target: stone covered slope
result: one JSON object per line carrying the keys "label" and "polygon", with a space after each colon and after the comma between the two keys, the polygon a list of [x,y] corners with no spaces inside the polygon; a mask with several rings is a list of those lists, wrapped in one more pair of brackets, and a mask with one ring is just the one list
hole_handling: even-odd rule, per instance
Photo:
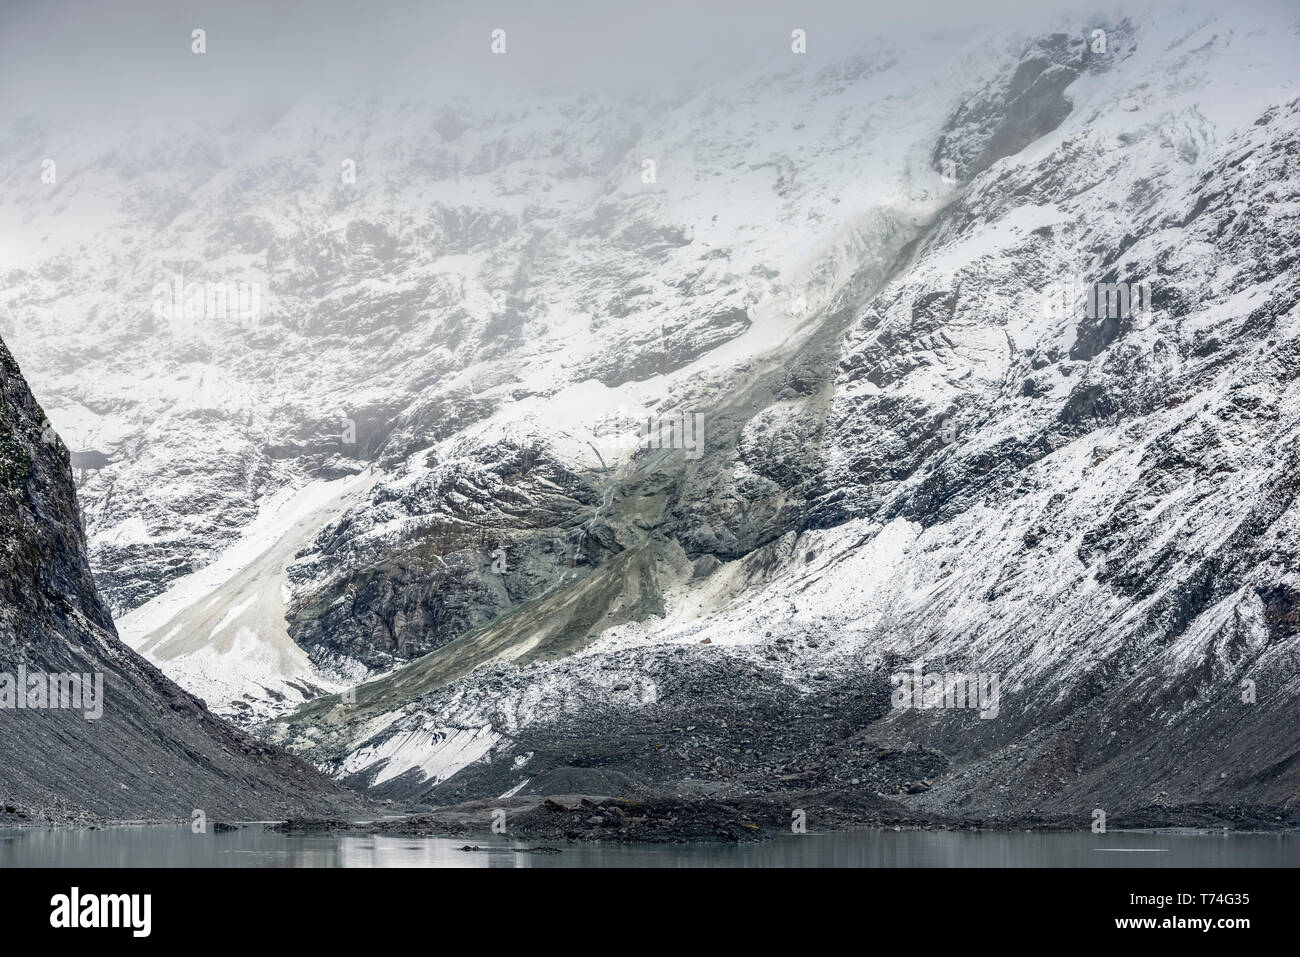
{"label": "stone covered slope", "polygon": [[362,808],[362,800],[298,760],[227,725],[119,641],[110,616],[96,592],[87,561],[67,450],[47,424],[7,347],[0,342],[0,671],[16,677],[20,665],[29,672],[103,674],[104,700],[101,718],[88,721],[82,711],[66,709],[0,709],[0,803],[35,820],[65,820],[86,814],[111,818],[188,819],[196,808],[212,817],[235,816],[273,817],[307,813],[346,813]]}

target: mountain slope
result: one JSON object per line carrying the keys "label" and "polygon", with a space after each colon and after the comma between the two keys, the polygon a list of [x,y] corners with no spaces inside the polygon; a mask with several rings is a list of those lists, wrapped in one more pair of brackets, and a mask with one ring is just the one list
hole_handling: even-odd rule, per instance
{"label": "mountain slope", "polygon": [[[58,190],[38,190],[26,175],[52,135],[34,122],[0,139],[5,201],[35,243],[5,275],[3,299],[19,353],[64,423],[104,446],[82,477],[95,565],[127,639],[193,690],[339,778],[383,796],[430,801],[583,791],[601,794],[887,794],[920,810],[975,817],[1065,815],[1088,824],[1091,811],[1251,806],[1270,819],[1296,788],[1295,379],[1298,46],[1295,14],[1263,4],[1223,13],[1189,4],[1128,18],[1073,20],[1048,12],[981,35],[869,44],[839,63],[797,57],[671,100],[544,95],[441,103],[397,96],[302,102],[255,125],[78,142],[79,164]],[[261,317],[156,315],[150,289],[179,272],[196,281],[260,283]],[[913,670],[997,678],[993,708],[893,708],[891,686]],[[700,422],[699,445],[637,441],[645,419]]]}
{"label": "mountain slope", "polygon": [[[25,811],[30,819],[62,819],[82,813],[114,818],[189,819],[196,808],[211,816],[277,816],[357,810],[362,802],[298,760],[215,719],[205,707],[118,640],[111,617],[97,595],[86,556],[67,451],[47,423],[6,346],[0,342],[0,668],[14,682],[19,674],[75,674],[102,679],[102,698],[81,708],[16,708],[16,697],[0,713],[0,800]],[[32,705],[42,702],[32,686],[18,688]]]}
{"label": "mountain slope", "polygon": [[[1105,56],[1090,50],[1087,31],[1034,39],[936,126],[930,155],[938,173],[951,159],[962,188],[921,240],[837,291],[815,321],[830,339],[785,343],[771,378],[751,366],[716,392],[692,397],[713,414],[707,451],[698,463],[659,449],[634,456],[593,534],[611,554],[650,549],[665,610],[592,628],[582,650],[559,658],[522,639],[554,616],[547,596],[513,645],[503,645],[518,616],[501,619],[358,691],[355,705],[325,698],[272,730],[286,743],[380,793],[443,800],[578,787],[624,791],[880,790],[926,809],[966,815],[1069,815],[1086,825],[1093,807],[1126,812],[1197,805],[1286,807],[1297,790],[1294,574],[1295,340],[1300,284],[1294,248],[1300,109],[1288,71],[1298,32],[1212,19],[1148,19],[1108,26]],[[1001,688],[995,716],[968,709],[891,709],[891,679],[919,664],[928,673],[997,675]],[[1081,292],[1099,285],[1133,289],[1129,306],[1089,310]]]}

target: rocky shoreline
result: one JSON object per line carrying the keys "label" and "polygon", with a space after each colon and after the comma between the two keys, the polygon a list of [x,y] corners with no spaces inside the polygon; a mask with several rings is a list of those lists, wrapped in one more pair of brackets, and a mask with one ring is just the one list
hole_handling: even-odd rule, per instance
{"label": "rocky shoreline", "polygon": [[[661,797],[633,799],[578,795],[474,801],[394,819],[366,822],[297,818],[272,827],[282,833],[350,832],[418,837],[472,838],[492,833],[525,840],[632,843],[749,843],[765,841],[800,826],[813,833],[874,829],[954,831],[1019,831],[1066,832],[1092,829],[1091,816],[955,818],[915,811],[880,795],[788,793],[779,797],[751,796],[728,799]],[[1177,807],[1152,806],[1117,812],[1108,819],[1108,831],[1186,830],[1243,833],[1300,831],[1300,812],[1278,807],[1197,804]]]}
{"label": "rocky shoreline", "polygon": [[[777,796],[748,796],[724,799],[663,796],[636,799],[581,795],[537,796],[470,802],[372,821],[300,817],[276,823],[210,821],[207,828],[216,835],[256,826],[284,834],[357,834],[474,840],[489,837],[508,837],[531,842],[684,844],[705,843],[761,843],[801,826],[809,833],[844,832],[857,830],[1010,831],[1067,832],[1091,829],[1090,815],[957,818],[918,811],[876,794],[790,792]],[[1173,807],[1151,806],[1116,812],[1108,818],[1107,831],[1178,831],[1238,833],[1300,832],[1300,812],[1283,807],[1198,804]],[[96,829],[117,826],[176,826],[189,820],[111,820],[65,808],[25,809],[12,804],[0,804],[0,828],[63,828]],[[555,849],[535,846],[524,850],[541,852]]]}

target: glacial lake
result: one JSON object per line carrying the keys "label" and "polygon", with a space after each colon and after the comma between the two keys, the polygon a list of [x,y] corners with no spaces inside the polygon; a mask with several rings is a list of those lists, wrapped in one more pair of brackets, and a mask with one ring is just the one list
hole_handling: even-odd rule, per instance
{"label": "glacial lake", "polygon": [[[779,835],[760,845],[553,844],[561,853],[529,853],[516,850],[551,843],[517,841],[505,836],[416,838],[357,835],[283,835],[254,824],[233,832],[194,835],[188,826],[123,826],[100,829],[0,829],[0,867],[511,867],[1216,867],[1300,866],[1300,835],[1167,832],[1055,833],[1003,832],[865,831]],[[461,850],[466,844],[480,847],[477,851]]]}

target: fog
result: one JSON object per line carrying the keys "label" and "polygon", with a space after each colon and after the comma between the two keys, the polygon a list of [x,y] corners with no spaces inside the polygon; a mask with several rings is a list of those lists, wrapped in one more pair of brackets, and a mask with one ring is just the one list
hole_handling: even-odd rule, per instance
{"label": "fog", "polygon": [[[116,115],[212,117],[251,106],[286,105],[311,95],[350,96],[380,92],[440,100],[481,93],[602,92],[675,98],[706,82],[745,68],[767,68],[789,58],[792,29],[807,31],[807,56],[798,62],[801,69],[831,62],[882,36],[922,56],[927,36],[997,24],[1026,30],[1075,24],[1147,3],[931,0],[908,2],[817,0],[740,2],[567,0],[559,2],[441,2],[434,0],[199,2],[192,0],[127,0],[113,3],[7,0],[0,10],[0,122],[21,116],[89,118]],[[506,56],[491,54],[491,33],[498,28],[506,32]],[[193,30],[205,30],[206,51],[201,57],[190,50]]]}

